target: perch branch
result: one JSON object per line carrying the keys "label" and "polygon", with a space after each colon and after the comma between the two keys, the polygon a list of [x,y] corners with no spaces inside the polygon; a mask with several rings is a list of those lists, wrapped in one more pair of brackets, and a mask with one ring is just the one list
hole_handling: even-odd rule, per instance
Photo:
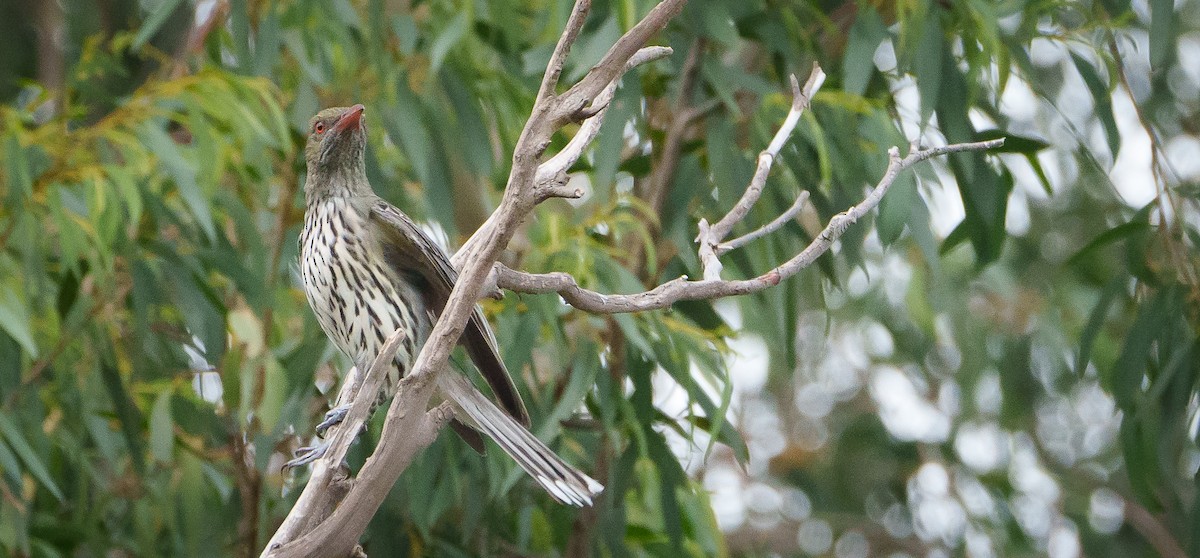
{"label": "perch branch", "polygon": [[269,551],[311,529],[311,519],[328,515],[338,503],[338,499],[345,494],[345,476],[340,474],[341,464],[348,449],[369,416],[375,397],[356,397],[360,393],[379,393],[388,368],[405,336],[403,329],[398,329],[388,337],[366,374],[358,374],[358,367],[352,368],[337,397],[335,406],[352,402],[340,426],[331,430],[326,453],[313,463],[309,480],[297,501],[266,547]]}

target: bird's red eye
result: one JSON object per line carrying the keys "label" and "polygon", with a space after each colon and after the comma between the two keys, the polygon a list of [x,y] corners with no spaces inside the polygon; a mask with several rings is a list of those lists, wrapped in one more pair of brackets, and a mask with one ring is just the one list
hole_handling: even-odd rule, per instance
{"label": "bird's red eye", "polygon": [[322,122],[317,122],[314,126],[314,132],[317,134],[322,134],[325,130],[325,124]]}

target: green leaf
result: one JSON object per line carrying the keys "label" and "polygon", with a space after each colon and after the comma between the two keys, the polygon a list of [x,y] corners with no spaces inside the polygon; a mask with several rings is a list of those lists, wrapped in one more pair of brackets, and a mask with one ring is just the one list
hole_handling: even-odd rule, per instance
{"label": "green leaf", "polygon": [[707,35],[719,43],[731,48],[740,40],[737,30],[726,7],[725,2],[718,1],[705,3],[705,9],[701,10],[703,20],[704,30]]}
{"label": "green leaf", "polygon": [[675,489],[686,487],[687,478],[675,457],[667,446],[661,434],[657,432],[647,431],[649,457],[654,461],[661,480],[660,485],[660,499],[662,507],[664,528],[670,540],[671,547],[677,551],[681,551],[683,536],[683,527],[679,511],[680,505]]}
{"label": "green leaf", "polygon": [[1101,0],[1100,3],[1108,13],[1111,18],[1117,18],[1123,16],[1129,12],[1130,8],[1130,0]]}
{"label": "green leaf", "polygon": [[1121,423],[1120,436],[1123,457],[1130,484],[1138,500],[1153,511],[1161,510],[1161,505],[1157,497],[1157,488],[1160,483],[1160,463],[1156,449],[1155,422],[1142,414],[1134,412],[1127,415]]}
{"label": "green leaf", "polygon": [[950,252],[951,250],[969,239],[968,233],[965,220],[957,225],[946,237],[943,241],[938,253],[944,255]]}
{"label": "green leaf", "polygon": [[1121,145],[1121,139],[1114,115],[1110,90],[1092,64],[1076,53],[1072,52],[1071,57],[1075,65],[1091,94],[1095,105],[1095,115],[1100,121],[1104,129],[1112,160],[1115,161]]}
{"label": "green leaf", "polygon": [[10,205],[15,205],[28,196],[32,189],[33,178],[30,163],[26,156],[26,151],[21,147],[20,142],[15,135],[10,135],[5,143],[4,161],[8,184],[8,201]]}
{"label": "green leaf", "polygon": [[414,20],[411,15],[405,13],[393,17],[392,24],[392,31],[398,43],[400,52],[406,56],[411,55],[416,47],[418,41],[420,37],[420,32]]}
{"label": "green leaf", "polygon": [[1036,174],[1043,189],[1047,196],[1052,196],[1054,193],[1049,180],[1036,154],[1029,153],[1025,155],[1028,162]]}
{"label": "green leaf", "polygon": [[396,80],[397,103],[382,112],[383,121],[389,135],[403,147],[404,152],[420,180],[424,182],[431,178],[430,158],[433,147],[431,137],[419,112],[419,100],[408,84],[407,77],[403,72]]}
{"label": "green leaf", "polygon": [[159,125],[149,124],[139,129],[138,136],[156,156],[174,182],[177,190],[200,227],[209,239],[215,239],[216,233],[209,196],[200,188],[195,167],[186,159],[176,143]]}
{"label": "green leaf", "polygon": [[125,386],[116,367],[107,362],[102,362],[100,366],[101,378],[114,408],[129,451],[129,455],[134,469],[140,474],[144,473],[145,465],[144,452],[141,435],[142,415]]}
{"label": "green leaf", "polygon": [[281,42],[280,34],[281,30],[280,17],[278,13],[277,3],[271,3],[267,9],[267,12],[258,25],[258,31],[254,39],[255,58],[253,68],[253,74],[261,76],[270,76],[276,64],[279,57]]}
{"label": "green leaf", "polygon": [[33,358],[38,358],[38,347],[33,337],[28,309],[22,295],[11,285],[6,284],[0,287],[0,327],[7,333]]}
{"label": "green leaf", "polygon": [[218,362],[224,354],[226,340],[226,323],[223,309],[219,304],[219,300],[202,278],[192,274],[184,262],[171,261],[171,265],[166,266],[167,274],[174,291],[174,301],[178,308],[183,321],[191,335],[198,337],[202,342],[204,355],[209,362]]}
{"label": "green leaf", "polygon": [[1120,355],[1112,369],[1105,377],[1106,385],[1119,406],[1125,410],[1132,409],[1138,401],[1138,395],[1141,391],[1142,379],[1146,376],[1147,362],[1154,347],[1154,343],[1181,310],[1173,288],[1163,288],[1138,308],[1138,317],[1130,327]]}
{"label": "green leaf", "polygon": [[1133,409],[1137,402],[1137,396],[1141,393],[1143,380],[1147,370],[1147,363],[1155,342],[1160,336],[1163,330],[1177,315],[1181,309],[1173,288],[1164,288],[1156,293],[1146,302],[1139,307],[1138,314],[1127,335],[1119,357],[1112,369],[1105,377],[1107,386],[1120,408],[1127,411]]}
{"label": "green leaf", "polygon": [[928,122],[930,117],[939,105],[939,97],[943,94],[942,87],[943,58],[948,50],[945,45],[941,23],[937,13],[927,14],[921,36],[912,55],[912,70],[916,79],[917,88],[920,95],[921,119],[922,126]]}
{"label": "green leaf", "polygon": [[1163,70],[1163,64],[1167,61],[1175,42],[1173,26],[1174,18],[1174,0],[1150,0],[1151,20],[1148,34],[1150,45],[1149,58],[1152,70]]}
{"label": "green leaf", "polygon": [[[956,153],[949,156],[950,167],[955,176],[966,214],[966,218],[961,225],[970,240],[975,251],[977,261],[981,264],[989,263],[999,258],[1006,237],[1005,224],[1008,196],[1012,188],[1012,176],[1005,170],[998,171],[991,166],[982,153]],[[977,135],[969,116],[969,92],[966,79],[952,57],[945,57],[942,75],[940,101],[937,110],[938,122],[948,142],[970,142]]]}
{"label": "green leaf", "polygon": [[435,40],[430,50],[430,74],[438,73],[445,58],[450,49],[462,39],[466,32],[468,24],[468,15],[466,11],[462,11],[442,30]]}
{"label": "green leaf", "polygon": [[181,4],[181,0],[157,0],[154,4],[149,14],[139,29],[132,42],[132,48],[136,50],[140,48],[155,35],[160,28]]}
{"label": "green leaf", "polygon": [[1100,234],[1068,259],[1067,264],[1073,266],[1078,265],[1091,258],[1096,251],[1105,246],[1125,239],[1130,236],[1150,229],[1149,222],[1142,220],[1135,220],[1114,227]]}
{"label": "green leaf", "polygon": [[[731,449],[737,462],[744,466],[749,463],[749,456],[748,447],[742,434],[730,425],[729,421],[725,420],[720,421],[719,427],[714,430],[715,422],[706,416],[693,414],[685,417],[690,423],[706,432],[715,440],[725,445]],[[682,431],[680,435],[685,435]]]}
{"label": "green leaf", "polygon": [[912,173],[904,173],[896,179],[895,183],[884,198],[880,201],[876,224],[879,237],[883,245],[890,245],[899,239],[912,216],[914,206],[919,200],[916,181]]}
{"label": "green leaf", "polygon": [[1075,364],[1075,373],[1082,377],[1086,369],[1095,340],[1104,324],[1111,306],[1123,289],[1124,278],[1116,278],[1103,291],[1099,299],[1089,315],[1087,322],[1081,334],[1078,353]]}
{"label": "green leaf", "polygon": [[1033,375],[1030,362],[1032,342],[1028,335],[1024,335],[1008,343],[1000,367],[1000,379],[1002,394],[1002,409],[1000,423],[1007,428],[1017,429],[1022,428],[1027,417],[1030,403],[1037,397],[1039,384]]}
{"label": "green leaf", "polygon": [[975,141],[983,141],[1004,138],[1004,144],[999,147],[990,149],[988,153],[1014,153],[1033,154],[1049,147],[1049,143],[1033,138],[1021,136],[997,129],[989,129],[977,132]]}
{"label": "green leaf", "polygon": [[170,405],[172,394],[170,389],[164,389],[158,394],[152,407],[149,419],[149,448],[152,456],[158,463],[171,463],[173,459],[174,429],[174,422],[172,418]]}
{"label": "green leaf", "polygon": [[46,468],[39,456],[22,435],[16,424],[14,424],[6,414],[0,412],[0,433],[7,441],[12,450],[18,455],[32,476],[60,502],[65,498]]}
{"label": "green leaf", "polygon": [[5,477],[9,485],[9,489],[15,493],[21,491],[22,483],[21,468],[17,457],[7,445],[0,438],[0,471]]}
{"label": "green leaf", "polygon": [[848,94],[863,95],[875,70],[874,56],[881,43],[888,38],[887,29],[875,8],[870,4],[859,4],[855,23],[850,29],[847,46],[842,60],[843,72],[843,88]]}
{"label": "green leaf", "polygon": [[457,144],[461,150],[462,155],[474,173],[485,176],[492,172],[493,158],[490,141],[487,135],[487,126],[481,125],[485,120],[480,110],[480,105],[467,81],[463,80],[458,71],[448,66],[441,74],[440,79],[443,91],[451,103],[456,131]]}
{"label": "green leaf", "polygon": [[607,110],[598,135],[592,147],[594,169],[593,176],[593,194],[601,204],[610,197],[617,172],[621,163],[625,144],[624,134],[627,123],[635,117],[635,111],[639,110],[640,104],[630,87],[621,87],[617,91]]}

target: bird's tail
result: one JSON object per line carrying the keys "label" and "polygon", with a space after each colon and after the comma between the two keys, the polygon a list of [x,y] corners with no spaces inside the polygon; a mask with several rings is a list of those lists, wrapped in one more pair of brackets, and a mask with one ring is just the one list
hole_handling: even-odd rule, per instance
{"label": "bird's tail", "polygon": [[491,438],[556,500],[562,503],[581,507],[592,505],[592,498],[603,490],[603,485],[565,462],[544,444],[507,414],[502,411],[463,376],[452,372],[438,373],[438,385],[444,393],[457,407],[459,413],[467,415],[462,419],[469,419],[468,424],[479,429]]}

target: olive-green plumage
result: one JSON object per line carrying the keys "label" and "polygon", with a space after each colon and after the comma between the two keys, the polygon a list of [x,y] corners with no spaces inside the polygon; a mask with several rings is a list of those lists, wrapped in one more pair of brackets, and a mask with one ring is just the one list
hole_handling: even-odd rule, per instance
{"label": "olive-green plumage", "polygon": [[[305,154],[307,165],[305,222],[300,238],[300,267],[306,295],[324,331],[342,351],[362,367],[368,366],[393,330],[403,328],[406,334],[387,378],[383,395],[390,396],[418,353],[449,296],[458,275],[444,252],[400,210],[375,195],[367,179],[364,160],[366,140],[362,106],[324,109],[312,119]],[[466,326],[460,342],[483,375],[504,411],[500,410],[462,377],[452,373],[439,374],[439,388],[456,406],[455,430],[477,450],[483,450],[475,427],[491,437],[558,500],[578,505],[590,504],[590,497],[601,489],[598,483],[566,464],[526,430],[529,420],[524,404],[500,356],[489,326],[478,308]]]}

